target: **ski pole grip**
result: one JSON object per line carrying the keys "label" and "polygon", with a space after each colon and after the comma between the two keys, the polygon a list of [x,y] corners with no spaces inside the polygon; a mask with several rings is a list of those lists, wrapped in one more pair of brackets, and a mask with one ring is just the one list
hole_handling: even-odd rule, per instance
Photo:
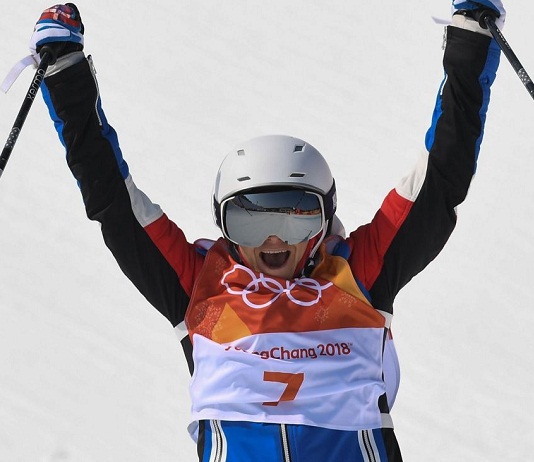
{"label": "ski pole grip", "polygon": [[40,58],[43,59],[44,55],[48,54],[49,57],[48,64],[52,66],[56,62],[58,55],[65,46],[65,42],[58,42],[54,44],[46,44],[41,47],[39,51]]}
{"label": "ski pole grip", "polygon": [[491,21],[494,23],[497,18],[501,15],[496,11],[492,9],[487,8],[487,9],[476,10],[475,14],[475,18],[478,22],[481,28],[486,29],[490,28],[488,22]]}

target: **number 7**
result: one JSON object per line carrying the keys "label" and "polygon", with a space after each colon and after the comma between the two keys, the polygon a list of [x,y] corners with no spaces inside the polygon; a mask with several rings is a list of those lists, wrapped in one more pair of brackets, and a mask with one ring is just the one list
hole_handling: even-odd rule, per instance
{"label": "number 7", "polygon": [[263,405],[270,406],[276,406],[283,401],[290,401],[294,400],[304,380],[304,373],[292,373],[276,372],[264,371],[263,381],[273,382],[286,383],[287,385],[279,400],[274,402],[264,402]]}

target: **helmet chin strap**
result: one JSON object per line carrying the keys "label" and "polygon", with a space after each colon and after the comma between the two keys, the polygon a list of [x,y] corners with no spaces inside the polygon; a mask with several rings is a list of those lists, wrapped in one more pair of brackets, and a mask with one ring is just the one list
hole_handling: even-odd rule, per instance
{"label": "helmet chin strap", "polygon": [[300,274],[303,276],[308,277],[311,273],[316,265],[316,259],[315,261],[316,254],[320,246],[326,237],[329,226],[329,219],[325,223],[323,228],[319,237],[310,241],[312,247],[310,251],[305,253],[301,262],[298,266],[296,274]]}

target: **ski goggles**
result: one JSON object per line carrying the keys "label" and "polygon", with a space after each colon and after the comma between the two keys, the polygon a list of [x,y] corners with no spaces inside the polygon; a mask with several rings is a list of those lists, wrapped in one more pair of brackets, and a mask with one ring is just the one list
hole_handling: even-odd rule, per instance
{"label": "ski goggles", "polygon": [[298,189],[245,193],[230,197],[221,203],[221,228],[224,236],[235,244],[248,247],[260,247],[269,236],[276,236],[288,244],[292,245],[309,240],[318,235],[323,229],[325,221],[325,210],[322,196],[313,192]]}

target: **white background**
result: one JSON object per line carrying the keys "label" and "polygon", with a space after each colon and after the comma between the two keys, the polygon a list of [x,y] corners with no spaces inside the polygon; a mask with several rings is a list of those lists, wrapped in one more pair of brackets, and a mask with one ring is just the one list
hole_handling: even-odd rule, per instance
{"label": "white background", "polygon": [[[210,195],[219,161],[238,142],[261,134],[282,133],[305,138],[323,153],[331,165],[338,187],[339,215],[349,231],[371,219],[386,194],[416,162],[422,150],[442,72],[442,27],[434,24],[430,16],[449,17],[447,0],[388,2],[305,0],[178,0],[165,2],[78,0],[86,28],[86,51],[94,56],[106,115],[117,131],[135,182],[183,228],[189,239],[219,236],[211,217]],[[195,461],[195,448],[186,432],[189,411],[188,374],[178,341],[167,321],[130,285],[103,244],[98,225],[86,219],[77,186],[65,164],[63,151],[40,96],[32,109],[0,183],[0,460],[10,462]],[[528,461],[534,451],[532,349],[534,310],[533,175],[534,103],[504,57],[493,92],[477,174],[466,202],[459,209],[459,224],[443,253],[398,295],[393,329],[402,366],[402,384],[392,413],[405,461]],[[23,0],[10,4],[0,15],[0,80],[26,52],[33,26],[48,2]],[[529,72],[534,73],[531,24],[534,2],[510,1],[505,36]],[[34,72],[28,68],[7,95],[0,95],[0,136],[7,138]]]}

